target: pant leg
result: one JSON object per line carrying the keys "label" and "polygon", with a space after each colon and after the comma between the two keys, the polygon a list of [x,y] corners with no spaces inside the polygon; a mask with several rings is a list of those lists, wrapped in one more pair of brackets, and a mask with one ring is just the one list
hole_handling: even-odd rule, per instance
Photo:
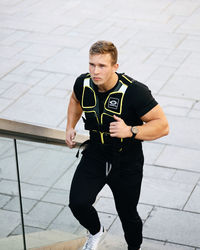
{"label": "pant leg", "polygon": [[[128,245],[128,250],[138,250],[142,243],[142,221],[137,211],[137,206],[140,194],[142,178],[142,172],[143,162],[137,164],[131,161],[122,163],[119,169],[115,169],[109,177],[108,185],[109,185],[113,193],[114,198],[117,211],[123,227],[125,239]],[[136,166],[138,164],[141,166]]]}
{"label": "pant leg", "polygon": [[105,184],[105,175],[102,168],[101,163],[97,161],[97,159],[92,158],[83,156],[76,170],[72,181],[70,193],[70,201],[69,206],[73,214],[80,223],[83,226],[92,234],[96,234],[100,229],[100,223],[99,218],[97,212],[93,206],[92,206],[95,201],[97,195],[102,188]]}

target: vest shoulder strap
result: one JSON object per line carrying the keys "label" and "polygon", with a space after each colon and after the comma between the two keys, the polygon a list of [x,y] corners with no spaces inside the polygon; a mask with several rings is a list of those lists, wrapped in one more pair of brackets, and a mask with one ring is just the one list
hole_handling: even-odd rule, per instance
{"label": "vest shoulder strap", "polygon": [[119,78],[122,82],[123,83],[129,86],[130,85],[134,84],[135,80],[129,76],[125,75],[127,74],[121,73],[123,74],[119,74]]}

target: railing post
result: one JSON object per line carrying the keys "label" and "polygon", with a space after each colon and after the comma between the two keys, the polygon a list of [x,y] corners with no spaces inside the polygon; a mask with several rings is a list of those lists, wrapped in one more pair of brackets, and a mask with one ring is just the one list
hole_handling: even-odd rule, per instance
{"label": "railing post", "polygon": [[23,209],[22,201],[21,188],[20,176],[19,167],[18,159],[17,146],[16,139],[14,139],[15,156],[16,162],[17,177],[18,187],[19,196],[20,208],[21,219],[22,229],[23,240],[24,250],[27,250],[26,245],[25,231],[24,224]]}

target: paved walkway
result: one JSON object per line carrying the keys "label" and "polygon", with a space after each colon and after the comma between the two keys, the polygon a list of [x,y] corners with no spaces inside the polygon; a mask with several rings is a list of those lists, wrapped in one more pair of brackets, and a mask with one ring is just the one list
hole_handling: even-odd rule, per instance
{"label": "paved walkway", "polygon": [[[66,121],[66,111],[74,80],[80,73],[88,71],[88,49],[93,42],[99,39],[112,40],[119,48],[119,59],[120,67],[119,72],[125,72],[140,81],[148,85],[166,113],[169,120],[171,131],[168,137],[152,142],[144,142],[145,159],[144,178],[139,208],[140,213],[144,222],[144,250],[172,250],[176,249],[185,250],[200,249],[200,112],[200,72],[199,68],[200,54],[200,0],[103,0],[99,1],[85,0],[31,0],[27,1],[19,0],[1,0],[0,5],[0,117],[20,121],[51,127],[64,129]],[[24,168],[23,177],[27,192],[24,196],[27,203],[27,228],[32,231],[57,227],[64,230],[63,222],[69,212],[62,198],[69,189],[70,178],[77,163],[72,151],[66,150],[65,154],[61,151],[53,148],[47,149],[36,145],[22,143],[21,150],[25,163],[30,162],[27,153],[34,160],[31,166],[36,171],[31,171],[35,178]],[[11,142],[1,140],[1,151],[0,182],[0,215],[1,221],[8,216],[13,216],[13,225],[5,231],[0,229],[1,237],[16,234],[18,222],[13,213],[13,192],[15,185],[12,170],[8,171],[11,167],[5,168],[12,162],[12,157],[9,153],[12,147]],[[116,250],[125,249],[120,222],[114,209],[112,197],[107,187],[101,193],[95,205],[100,213],[101,217],[109,231],[102,248]],[[49,170],[39,168],[40,164],[47,166],[51,162],[57,163],[55,158],[59,152],[59,169],[52,166]],[[73,227],[73,233],[82,232],[71,216],[67,224]],[[45,150],[50,150],[50,157],[45,161],[44,154]],[[62,160],[68,161],[67,169],[62,168]],[[82,125],[78,124],[78,132],[82,133]],[[46,213],[47,206],[49,210],[48,216],[37,215]],[[56,192],[58,199],[52,201]],[[40,187],[39,191],[34,191],[35,187]]]}

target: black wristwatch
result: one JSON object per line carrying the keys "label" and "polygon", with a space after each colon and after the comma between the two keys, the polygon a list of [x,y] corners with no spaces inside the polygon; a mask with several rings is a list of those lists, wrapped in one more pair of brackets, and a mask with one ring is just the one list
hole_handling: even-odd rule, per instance
{"label": "black wristwatch", "polygon": [[132,128],[131,126],[131,131],[133,135],[132,137],[135,138],[135,137],[139,131],[137,127],[138,126],[133,126]]}

